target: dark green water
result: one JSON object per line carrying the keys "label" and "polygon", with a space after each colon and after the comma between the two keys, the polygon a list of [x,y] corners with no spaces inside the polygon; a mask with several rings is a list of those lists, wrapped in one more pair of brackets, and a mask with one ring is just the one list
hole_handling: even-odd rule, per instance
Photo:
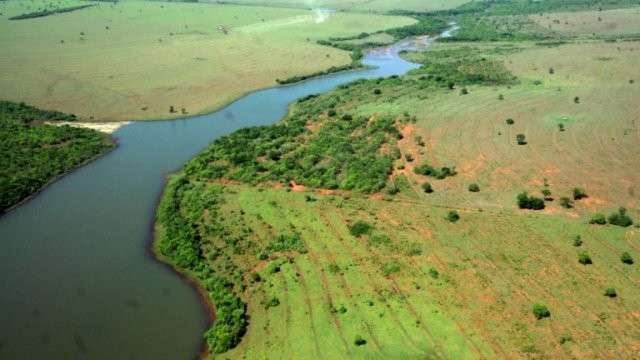
{"label": "dark green water", "polygon": [[337,74],[289,86],[255,92],[212,114],[174,121],[140,122],[125,126],[114,134],[120,144],[116,150],[56,182],[32,200],[0,219],[0,359],[192,359],[197,357],[201,348],[201,336],[208,325],[208,314],[198,298],[196,290],[165,265],[154,260],[150,253],[155,206],[161,193],[166,175],[178,169],[214,139],[244,127],[275,123],[285,115],[288,104],[305,95],[325,92],[339,85],[360,78],[371,78],[403,73],[416,66],[399,59],[396,51],[408,44],[400,44],[389,51],[371,52],[364,62],[377,68],[363,71]]}

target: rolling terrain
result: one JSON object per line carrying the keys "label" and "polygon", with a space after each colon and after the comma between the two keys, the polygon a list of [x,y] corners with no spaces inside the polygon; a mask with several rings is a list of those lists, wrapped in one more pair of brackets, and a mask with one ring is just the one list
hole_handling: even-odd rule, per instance
{"label": "rolling terrain", "polygon": [[[213,355],[231,358],[328,358],[531,359],[554,358],[634,359],[640,348],[640,274],[636,263],[640,253],[639,206],[636,184],[640,181],[640,139],[637,73],[640,46],[631,17],[638,8],[596,10],[585,4],[552,2],[540,16],[538,5],[501,1],[487,7],[476,20],[466,13],[454,18],[461,26],[458,32],[420,53],[405,52],[404,57],[423,66],[402,77],[358,81],[325,94],[299,100],[279,124],[242,130],[216,141],[170,179],[158,214],[156,250],[170,262],[199,279],[221,314],[205,337]],[[563,26],[547,26],[543,19],[573,19]],[[601,26],[598,16],[617,25]]]}

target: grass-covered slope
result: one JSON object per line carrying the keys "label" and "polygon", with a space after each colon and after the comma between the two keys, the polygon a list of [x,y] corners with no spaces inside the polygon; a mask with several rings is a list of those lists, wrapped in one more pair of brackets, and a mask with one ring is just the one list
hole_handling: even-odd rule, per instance
{"label": "grass-covered slope", "polygon": [[[169,261],[200,279],[220,315],[205,336],[211,350],[230,358],[440,358],[444,359],[580,357],[633,359],[640,320],[634,315],[640,305],[637,264],[625,262],[627,252],[633,263],[640,255],[638,227],[589,224],[594,212],[613,213],[623,205],[632,220],[637,220],[637,200],[632,184],[640,178],[637,154],[639,144],[631,101],[638,91],[625,77],[638,59],[625,43],[614,63],[606,62],[615,76],[592,72],[607,52],[616,52],[616,44],[602,42],[548,47],[531,42],[440,44],[426,52],[404,55],[425,65],[406,76],[355,82],[320,96],[299,100],[279,124],[243,130],[218,140],[170,180],[159,210],[157,250]],[[546,197],[543,211],[519,210],[515,196],[525,190],[533,197]],[[598,101],[604,91],[617,95],[618,100]],[[517,145],[516,134],[526,134],[527,145]],[[571,197],[572,209],[563,208],[561,197]],[[598,113],[609,113],[608,121],[597,119]],[[580,56],[589,51],[595,58]]]}
{"label": "grass-covered slope", "polygon": [[0,101],[0,214],[39,190],[50,181],[111,148],[114,144],[108,137],[95,131],[67,126],[56,126],[43,124],[44,121],[73,121],[75,116],[52,111],[45,111],[23,104]]}

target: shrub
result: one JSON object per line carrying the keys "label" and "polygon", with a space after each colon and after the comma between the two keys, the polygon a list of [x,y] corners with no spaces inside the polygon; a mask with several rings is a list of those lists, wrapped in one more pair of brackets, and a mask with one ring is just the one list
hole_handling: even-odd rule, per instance
{"label": "shrub", "polygon": [[622,207],[617,211],[619,212],[615,213],[612,213],[608,218],[608,220],[610,224],[619,226],[623,227],[627,227],[632,225],[633,224],[633,220],[626,214],[626,209]]}
{"label": "shrub", "polygon": [[372,225],[366,222],[359,220],[353,224],[349,226],[349,230],[351,235],[355,237],[361,237],[362,235],[366,235],[370,234],[373,229]]}
{"label": "shrub", "polygon": [[456,222],[460,219],[460,215],[454,210],[452,210],[448,212],[446,218],[449,222],[455,223]]}
{"label": "shrub", "polygon": [[400,271],[400,265],[399,263],[395,261],[390,261],[392,262],[385,263],[382,267],[382,272],[384,276],[389,276]]}
{"label": "shrub", "polygon": [[383,92],[379,89],[374,89],[374,92],[372,92],[376,95],[379,95]]}
{"label": "shrub", "polygon": [[570,198],[566,197],[561,197],[560,200],[560,205],[565,208],[568,209],[573,208],[574,204],[572,200]]}
{"label": "shrub", "polygon": [[576,235],[573,241],[573,246],[578,247],[580,247],[583,243],[582,238],[581,240],[581,235]]}
{"label": "shrub", "polygon": [[362,346],[366,344],[368,342],[360,336],[359,335],[355,337],[354,344],[357,346]]}
{"label": "shrub", "polygon": [[518,194],[517,199],[518,206],[520,209],[541,210],[545,208],[544,200],[533,196],[529,196],[527,192],[522,193]]}
{"label": "shrub", "polygon": [[630,265],[634,263],[634,261],[632,257],[629,252],[625,252],[621,255],[621,259],[622,263]]}
{"label": "shrub", "polygon": [[535,317],[539,320],[548,317],[550,317],[551,313],[545,305],[538,304],[534,304],[533,307],[533,313]]}
{"label": "shrub", "polygon": [[408,153],[406,153],[405,156],[405,160],[408,162],[413,162],[414,160],[414,158],[412,154]]}
{"label": "shrub", "polygon": [[610,287],[610,288],[605,289],[604,295],[608,297],[613,298],[617,297],[617,293],[615,289]]}
{"label": "shrub", "polygon": [[424,192],[429,194],[434,192],[434,191],[431,184],[427,182],[428,183],[423,183],[421,186]]}
{"label": "shrub", "polygon": [[560,123],[558,124],[558,128],[560,132],[564,132],[565,131],[565,127],[564,124]]}
{"label": "shrub", "polygon": [[587,252],[581,252],[578,256],[578,260],[580,264],[587,265],[592,264],[592,260],[590,256]]}
{"label": "shrub", "polygon": [[455,167],[444,167],[437,169],[433,167],[428,164],[423,164],[414,168],[414,173],[421,175],[427,176],[434,177],[440,180],[457,175],[457,171],[456,171]]}
{"label": "shrub", "polygon": [[590,224],[605,225],[606,223],[606,219],[603,213],[597,213],[593,215],[589,221]]}
{"label": "shrub", "polygon": [[334,117],[337,113],[335,109],[330,109],[327,114],[330,117]]}
{"label": "shrub", "polygon": [[468,190],[471,192],[479,192],[480,190],[480,188],[478,184],[477,183],[473,183],[469,185]]}
{"label": "shrub", "polygon": [[464,88],[462,88],[460,93],[462,94],[460,95],[467,95],[469,93],[467,88],[465,86]]}
{"label": "shrub", "polygon": [[279,235],[274,239],[270,243],[267,248],[269,250],[275,252],[296,251],[300,253],[306,253],[307,251],[306,247],[303,241],[298,233],[294,233],[292,234],[283,234]]}
{"label": "shrub", "polygon": [[387,187],[386,190],[389,195],[395,195],[400,192],[400,188],[396,185],[394,183],[390,183]]}
{"label": "shrub", "polygon": [[268,309],[272,307],[274,307],[279,306],[280,302],[278,298],[275,297],[271,297],[265,304],[265,308]]}
{"label": "shrub", "polygon": [[432,279],[437,279],[439,276],[439,272],[434,268],[430,268],[428,271],[430,277],[434,278]]}
{"label": "shrub", "polygon": [[580,200],[584,198],[587,198],[588,196],[583,188],[577,187],[576,186],[573,190],[573,199],[576,200]]}
{"label": "shrub", "polygon": [[580,102],[580,97],[576,96],[575,98],[574,96],[574,103],[579,104]]}
{"label": "shrub", "polygon": [[507,120],[506,118],[506,124],[509,125],[513,125],[515,123],[513,119],[512,118],[508,118]]}
{"label": "shrub", "polygon": [[545,201],[551,201],[554,199],[551,197],[552,193],[549,188],[545,188],[541,190],[541,194],[542,194]]}
{"label": "shrub", "polygon": [[525,145],[527,144],[526,137],[524,134],[517,134],[516,138],[518,145]]}

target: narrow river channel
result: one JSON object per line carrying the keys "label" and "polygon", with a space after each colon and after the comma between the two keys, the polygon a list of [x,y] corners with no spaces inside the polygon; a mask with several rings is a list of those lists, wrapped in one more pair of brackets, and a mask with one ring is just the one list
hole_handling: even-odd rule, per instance
{"label": "narrow river channel", "polygon": [[155,209],[166,176],[180,167],[216,138],[242,128],[274,123],[284,116],[290,103],[309,94],[323,93],[339,85],[361,78],[374,78],[404,73],[417,66],[399,58],[398,51],[413,45],[406,41],[389,48],[372,51],[365,56],[364,63],[375,68],[331,75],[292,85],[254,92],[211,114],[172,121],[138,122],[123,127],[114,134],[120,144],[116,150],[54,183],[33,199],[0,219],[0,359],[194,359],[199,354],[203,332],[208,325],[208,315],[194,288],[169,268],[153,259],[150,250]]}

